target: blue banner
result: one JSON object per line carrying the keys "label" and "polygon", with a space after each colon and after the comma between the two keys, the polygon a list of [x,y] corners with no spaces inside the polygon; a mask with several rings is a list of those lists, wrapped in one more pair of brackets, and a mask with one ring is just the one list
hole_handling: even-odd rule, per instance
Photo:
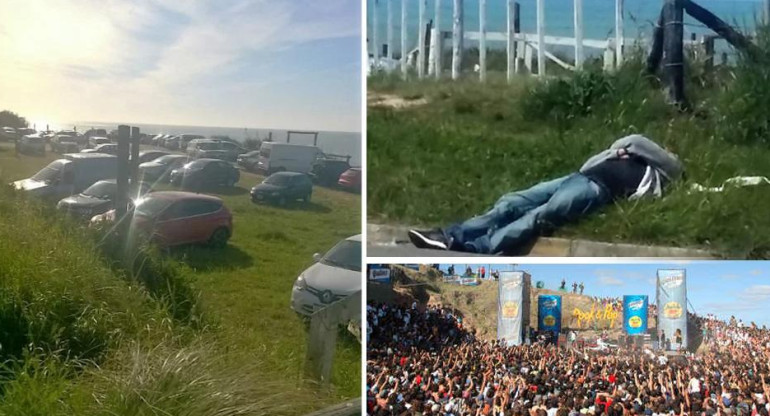
{"label": "blue banner", "polygon": [[627,335],[640,335],[645,334],[648,328],[648,296],[644,295],[627,295],[623,297],[623,309],[624,329]]}
{"label": "blue banner", "polygon": [[687,303],[685,270],[658,270],[657,288],[658,336],[662,347],[667,350],[678,350],[686,347],[688,342],[687,325]]}
{"label": "blue banner", "polygon": [[560,295],[539,295],[538,300],[538,328],[541,330],[546,330],[559,333],[561,329],[562,299]]}

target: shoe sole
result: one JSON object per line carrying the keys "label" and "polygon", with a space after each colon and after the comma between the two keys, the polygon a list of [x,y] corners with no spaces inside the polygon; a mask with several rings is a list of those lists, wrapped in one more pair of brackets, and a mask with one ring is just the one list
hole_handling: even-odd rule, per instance
{"label": "shoe sole", "polygon": [[433,240],[429,239],[425,237],[419,233],[413,230],[409,230],[410,239],[416,238],[420,241],[429,246],[433,248],[444,250],[448,250],[447,246],[443,243]]}

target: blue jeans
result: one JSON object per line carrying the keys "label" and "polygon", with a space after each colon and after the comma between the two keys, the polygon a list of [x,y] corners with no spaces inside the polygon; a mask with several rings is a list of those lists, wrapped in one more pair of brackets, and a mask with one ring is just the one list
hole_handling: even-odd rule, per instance
{"label": "blue jeans", "polygon": [[537,235],[545,225],[557,227],[610,203],[611,197],[605,188],[580,173],[574,173],[560,178],[538,184],[526,190],[503,195],[488,212],[459,224],[452,225],[444,230],[451,243],[450,250],[490,254],[500,253],[519,246]]}

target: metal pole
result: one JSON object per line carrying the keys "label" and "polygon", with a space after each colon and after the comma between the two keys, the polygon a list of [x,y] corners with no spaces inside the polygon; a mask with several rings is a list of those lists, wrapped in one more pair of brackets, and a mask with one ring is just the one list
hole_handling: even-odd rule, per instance
{"label": "metal pole", "polygon": [[457,79],[460,77],[463,48],[463,0],[454,0],[453,25],[453,49],[452,72],[452,79]]}
{"label": "metal pole", "polygon": [[575,47],[575,67],[578,69],[582,69],[583,65],[583,27],[582,4],[582,0],[574,0],[574,25]]}
{"label": "metal pole", "polygon": [[545,0],[537,0],[537,26],[538,48],[537,54],[538,72],[538,76],[544,76],[546,72],[545,54],[544,56],[545,48],[545,42],[544,38],[545,34],[545,15],[544,4]]}
{"label": "metal pole", "polygon": [[423,78],[425,74],[425,70],[426,56],[425,52],[426,18],[426,6],[427,0],[419,0],[419,16],[418,51],[419,59],[417,63],[418,78]]}
{"label": "metal pole", "polygon": [[408,74],[407,61],[407,57],[408,53],[407,48],[407,9],[406,4],[407,0],[401,0],[401,68],[402,76],[405,80]]}
{"label": "metal pole", "polygon": [[507,0],[507,72],[507,81],[510,83],[513,79],[515,71],[515,52],[514,25],[514,0]]}
{"label": "metal pole", "polygon": [[387,55],[386,55],[389,60],[392,60],[393,56],[393,35],[393,15],[392,4],[394,0],[387,0],[387,30],[386,34],[387,44]]}
{"label": "metal pole", "polygon": [[479,61],[480,69],[479,76],[481,82],[486,82],[486,29],[486,0],[479,0],[479,30],[480,34],[479,47]]}
{"label": "metal pole", "polygon": [[622,65],[623,61],[623,49],[624,45],[623,24],[623,16],[624,0],[616,0],[616,23],[615,28],[616,36],[616,40],[615,44],[616,48],[616,67],[618,68]]}
{"label": "metal pole", "polygon": [[434,29],[436,38],[435,39],[434,74],[437,80],[441,78],[443,43],[440,24],[441,4],[441,0],[435,0],[435,8],[434,17],[435,27]]}

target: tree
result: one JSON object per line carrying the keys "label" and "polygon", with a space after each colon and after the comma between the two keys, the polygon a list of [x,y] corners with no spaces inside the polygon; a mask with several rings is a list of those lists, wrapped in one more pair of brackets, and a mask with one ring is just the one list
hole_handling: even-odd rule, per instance
{"label": "tree", "polygon": [[26,119],[13,112],[6,110],[2,110],[4,111],[0,111],[0,126],[4,127],[23,128],[28,127],[28,123]]}

